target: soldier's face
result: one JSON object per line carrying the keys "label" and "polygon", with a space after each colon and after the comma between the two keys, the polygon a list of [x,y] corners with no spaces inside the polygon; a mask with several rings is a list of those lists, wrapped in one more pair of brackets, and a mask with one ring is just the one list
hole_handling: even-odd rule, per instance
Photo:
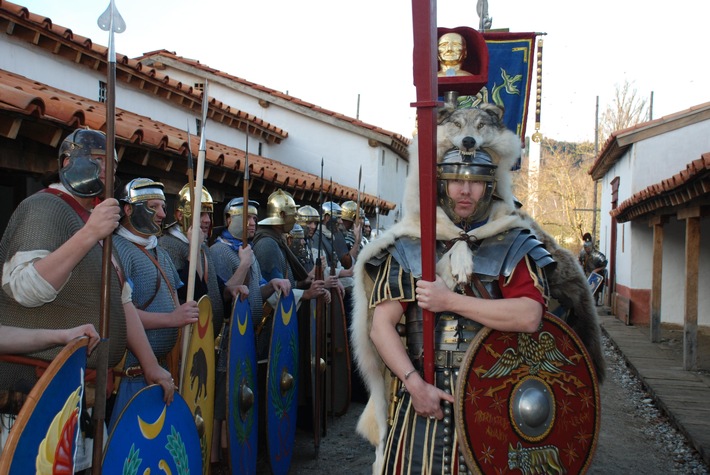
{"label": "soldier's face", "polygon": [[453,210],[456,215],[462,218],[466,218],[472,215],[476,209],[477,204],[484,194],[485,190],[485,183],[480,181],[458,180],[448,180],[448,195],[453,200],[455,205]]}
{"label": "soldier's face", "polygon": [[306,227],[307,237],[309,238],[313,237],[314,234],[317,227],[317,222],[315,221],[311,221],[307,223]]}
{"label": "soldier's face", "polygon": [[204,233],[206,237],[209,233],[211,225],[212,220],[211,218],[211,214],[207,212],[202,212],[201,215],[200,224],[200,228],[203,233]]}

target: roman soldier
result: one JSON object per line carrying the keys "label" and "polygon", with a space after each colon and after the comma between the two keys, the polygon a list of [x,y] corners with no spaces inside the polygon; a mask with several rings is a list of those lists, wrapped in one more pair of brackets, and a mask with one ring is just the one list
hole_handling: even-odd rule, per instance
{"label": "roman soldier", "polygon": [[[98,200],[104,189],[104,171],[106,152],[106,137],[102,132],[88,129],[76,129],[61,142],[58,157],[59,181],[25,199],[13,213],[0,243],[1,274],[4,292],[0,292],[0,324],[32,328],[65,329],[91,323],[99,328],[103,251],[102,242],[118,225],[120,209],[116,199]],[[125,295],[130,295],[130,287],[123,277],[123,269],[115,259],[110,285],[109,332],[108,366],[112,367],[119,363],[128,345],[134,353],[145,371],[145,379],[152,384],[159,383],[164,389],[166,402],[171,401],[174,389],[170,373],[160,367],[152,351],[135,308]],[[36,381],[35,369],[31,366],[0,363],[0,388],[27,394]],[[47,350],[34,352],[29,356],[44,362],[51,361],[61,349],[55,346]],[[88,359],[88,368],[97,367],[97,358]],[[113,152],[113,167],[118,164]]]}
{"label": "roman soldier", "polygon": [[[503,229],[491,218],[496,187],[496,168],[489,154],[481,150],[469,155],[452,149],[437,166],[437,276],[434,282],[422,280],[417,169],[411,170],[405,192],[408,207],[404,219],[364,249],[356,265],[355,305],[352,328],[355,357],[369,390],[370,398],[358,425],[358,431],[377,447],[373,473],[468,473],[457,443],[458,434],[453,408],[457,371],[467,347],[482,326],[504,331],[535,332],[541,325],[547,303],[546,272],[555,263],[539,242],[527,229],[512,226],[510,220]],[[434,352],[434,381],[428,382],[423,379],[423,341],[422,309],[435,314]]]}
{"label": "roman soldier", "polygon": [[[158,238],[165,215],[165,198],[162,183],[146,178],[135,178],[125,185],[120,194],[121,220],[114,237],[114,245],[124,270],[125,280],[131,284],[131,300],[137,309],[153,351],[159,362],[167,368],[167,356],[177,343],[179,329],[198,320],[199,314],[197,303],[193,300],[180,304],[176,291],[183,284],[168,253],[158,245]],[[122,377],[112,416],[112,425],[135,393],[147,385],[144,375],[144,369],[133,352],[129,351],[126,356]]]}

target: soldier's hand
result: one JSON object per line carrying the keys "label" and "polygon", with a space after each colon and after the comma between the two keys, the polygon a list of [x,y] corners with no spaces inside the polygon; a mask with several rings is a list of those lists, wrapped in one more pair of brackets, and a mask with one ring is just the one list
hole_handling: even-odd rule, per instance
{"label": "soldier's hand", "polygon": [[417,281],[416,294],[418,305],[423,309],[435,312],[439,312],[448,310],[448,305],[450,301],[449,295],[451,292],[440,277],[436,275],[436,279],[434,282],[422,280]]}
{"label": "soldier's hand", "polygon": [[67,329],[59,330],[62,334],[62,340],[64,344],[66,344],[75,339],[84,336],[89,338],[87,349],[89,356],[99,343],[100,338],[93,324],[89,324],[91,323]]}
{"label": "soldier's hand", "polygon": [[253,251],[250,245],[248,245],[245,247],[240,246],[238,252],[239,257],[240,261],[240,266],[245,266],[249,267],[253,264],[254,256]]}
{"label": "soldier's hand", "polygon": [[88,220],[83,228],[84,232],[88,233],[92,240],[99,241],[112,233],[118,226],[120,218],[120,209],[117,199],[110,198],[98,204],[92,211]]}
{"label": "soldier's hand", "polygon": [[197,303],[193,299],[181,305],[172,312],[171,315],[174,327],[180,327],[197,322],[199,317],[199,309]]}
{"label": "soldier's hand", "polygon": [[449,394],[442,390],[428,383],[416,372],[410,375],[406,382],[406,387],[411,396],[413,406],[417,414],[423,417],[435,418],[441,420],[444,415],[441,406],[441,399],[453,403],[455,402],[453,395]]}
{"label": "soldier's hand", "polygon": [[226,287],[227,291],[231,294],[232,298],[235,299],[241,295],[243,298],[247,298],[249,294],[249,288],[245,285],[236,285],[234,286],[230,286]]}
{"label": "soldier's hand", "polygon": [[338,277],[334,275],[328,275],[325,279],[325,287],[329,289],[332,288],[338,287],[339,281]]}
{"label": "soldier's hand", "polygon": [[145,380],[149,385],[154,384],[158,384],[162,387],[164,395],[164,401],[167,405],[171,404],[174,398],[174,393],[177,388],[170,372],[160,366],[157,363],[148,367],[143,367]]}
{"label": "soldier's hand", "polygon": [[311,283],[309,288],[305,291],[302,298],[305,299],[310,299],[317,298],[325,296],[325,293],[329,295],[329,291],[325,287],[325,282],[322,280],[316,280]]}
{"label": "soldier's hand", "polygon": [[278,292],[284,295],[288,295],[291,289],[291,284],[289,280],[284,279],[275,278],[270,281],[275,292]]}

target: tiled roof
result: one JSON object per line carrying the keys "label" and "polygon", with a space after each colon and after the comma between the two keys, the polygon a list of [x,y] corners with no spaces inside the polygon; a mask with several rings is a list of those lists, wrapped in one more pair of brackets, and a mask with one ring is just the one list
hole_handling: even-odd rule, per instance
{"label": "tiled roof", "polygon": [[371,131],[378,134],[383,143],[403,158],[408,158],[408,148],[410,140],[400,135],[336,112],[325,109],[313,104],[283,93],[212,68],[201,63],[197,60],[182,57],[175,53],[163,49],[145,53],[136,60],[146,64],[150,64],[153,68],[158,69],[164,65],[173,65],[182,64],[188,68],[203,72],[225,80],[227,84],[231,83],[238,86],[243,86],[242,91],[258,97],[267,102],[277,100],[283,101],[308,110],[315,114],[334,119],[340,122]]}
{"label": "tiled roof", "polygon": [[[32,44],[77,65],[101,72],[106,72],[108,47],[94,44],[91,39],[74,34],[71,29],[53,24],[52,19],[29,12],[27,8],[4,0],[0,0],[0,30],[12,37]],[[194,90],[191,85],[183,84],[159,72],[154,68],[147,67],[139,61],[117,53],[116,58],[116,80],[131,84],[142,91],[158,96],[190,110],[201,111],[202,91]],[[210,97],[209,110],[210,119],[256,136],[269,143],[279,143],[288,136],[287,132],[252,115],[231,107]]]}
{"label": "tiled roof", "polygon": [[664,214],[675,211],[679,208],[695,204],[702,204],[707,206],[710,202],[710,151],[687,165],[686,169],[633,195],[628,199],[622,202],[616,209],[612,210],[611,215],[619,222],[627,222],[648,214]]}
{"label": "tiled roof", "polygon": [[682,111],[636,125],[625,129],[614,131],[606,141],[588,172],[594,180],[600,180],[624,154],[629,147],[638,141],[652,137],[702,121],[710,119],[710,101]]}
{"label": "tiled roof", "polygon": [[[0,70],[0,135],[13,140],[23,136],[56,148],[67,131],[80,126],[87,126],[93,129],[106,130],[106,111],[103,103],[86,99],[9,72]],[[128,111],[116,109],[116,139],[119,156],[139,157],[144,165],[155,155],[164,157],[163,166],[167,172],[176,163],[186,169],[188,150],[187,135],[185,131]],[[254,154],[249,154],[250,178],[254,179],[250,186],[259,188],[261,192],[281,187],[291,192],[297,198],[308,194],[317,196],[321,186],[319,177]],[[207,139],[205,176],[217,182],[237,185],[244,176],[245,152]],[[394,210],[395,204],[364,193],[361,199],[364,207],[372,213],[377,204],[383,212]],[[333,197],[344,200],[356,199],[358,190],[333,183]],[[199,145],[199,137],[192,135],[190,148],[196,158]],[[329,183],[324,183],[325,192],[329,193]]]}

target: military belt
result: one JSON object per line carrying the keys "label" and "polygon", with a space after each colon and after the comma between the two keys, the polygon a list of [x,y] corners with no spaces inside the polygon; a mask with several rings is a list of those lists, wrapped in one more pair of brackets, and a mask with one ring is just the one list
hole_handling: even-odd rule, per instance
{"label": "military belt", "polygon": [[465,351],[435,350],[434,355],[434,366],[442,368],[459,368],[463,364],[465,357]]}

